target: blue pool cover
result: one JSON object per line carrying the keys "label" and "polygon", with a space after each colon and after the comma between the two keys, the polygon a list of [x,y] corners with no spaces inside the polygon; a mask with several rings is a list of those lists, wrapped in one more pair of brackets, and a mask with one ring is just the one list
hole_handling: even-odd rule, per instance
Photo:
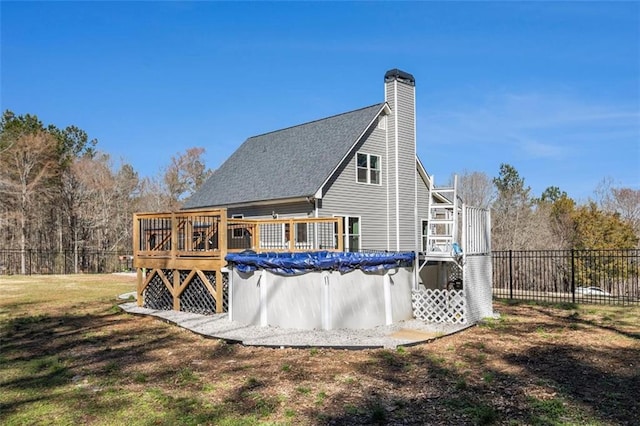
{"label": "blue pool cover", "polygon": [[318,252],[288,253],[264,253],[258,254],[254,252],[230,253],[225,258],[231,267],[245,273],[263,269],[282,275],[298,275],[313,271],[327,270],[331,271],[348,272],[358,269],[368,272],[374,272],[383,271],[400,267],[412,267],[415,256],[414,252],[394,252],[390,253],[384,252],[369,253],[351,252],[335,252],[322,251]]}

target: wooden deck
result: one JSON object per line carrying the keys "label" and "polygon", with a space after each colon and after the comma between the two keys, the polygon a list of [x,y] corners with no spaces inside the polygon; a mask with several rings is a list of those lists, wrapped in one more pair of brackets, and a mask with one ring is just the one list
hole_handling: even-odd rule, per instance
{"label": "wooden deck", "polygon": [[[343,251],[343,223],[341,218],[234,219],[228,218],[226,209],[212,210],[199,210],[157,213],[134,213],[133,246],[133,265],[137,271],[137,282],[138,304],[142,307],[145,290],[153,291],[163,307],[178,310],[184,308],[183,298],[195,305],[202,305],[197,309],[224,312],[225,308],[224,290],[225,280],[222,273],[227,253],[248,250],[258,252],[303,252],[324,250],[333,251]],[[206,291],[213,299],[207,300]],[[197,286],[199,291],[191,290]],[[190,295],[191,291],[199,296]]]}

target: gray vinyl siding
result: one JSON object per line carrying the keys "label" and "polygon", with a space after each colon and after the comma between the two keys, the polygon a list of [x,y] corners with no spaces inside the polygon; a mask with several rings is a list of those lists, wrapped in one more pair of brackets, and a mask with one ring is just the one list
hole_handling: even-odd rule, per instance
{"label": "gray vinyl siding", "polygon": [[[389,159],[390,163],[389,184],[389,193],[391,248],[403,251],[416,249],[418,227],[415,215],[416,185],[415,117],[415,107],[414,102],[415,96],[414,87],[400,82],[390,82],[385,85],[386,99],[392,112],[389,122]],[[397,247],[396,230],[396,213],[399,217],[399,247]],[[397,152],[398,158],[396,171],[396,149],[395,142],[397,133]],[[396,192],[396,174],[398,183]],[[396,212],[396,200],[399,204]]]}
{"label": "gray vinyl siding", "polygon": [[394,98],[395,98],[393,82],[385,84],[385,99],[391,109],[391,113],[387,120],[388,138],[387,148],[388,162],[388,216],[388,237],[389,245],[388,250],[396,250],[396,203],[397,199],[396,186],[396,177],[395,160],[396,156],[395,149],[395,131],[396,127]]}
{"label": "gray vinyl siding", "polygon": [[[330,217],[334,215],[360,216],[360,248],[367,250],[387,250],[386,222],[387,206],[386,200],[387,170],[387,157],[385,151],[386,131],[378,128],[374,122],[370,128],[339,167],[324,188],[324,193],[319,212],[320,217]],[[356,156],[358,152],[376,155],[381,157],[381,185],[357,183],[356,174]]]}
{"label": "gray vinyl siding", "polygon": [[278,218],[311,217],[314,215],[314,206],[310,202],[302,201],[304,202],[273,204],[265,205],[249,206],[233,208],[228,208],[228,217],[230,218],[234,215],[242,214],[244,218],[259,219],[271,219],[274,213],[278,215]]}
{"label": "gray vinyl siding", "polygon": [[418,216],[417,220],[418,226],[418,233],[420,246],[420,250],[422,250],[421,242],[422,234],[422,228],[421,224],[422,220],[427,220],[428,218],[429,196],[428,185],[418,173],[417,181],[418,183]]}
{"label": "gray vinyl siding", "polygon": [[414,86],[398,83],[398,133],[398,151],[399,155],[398,168],[399,189],[400,237],[400,251],[416,250],[416,220],[415,216],[416,188],[416,160],[415,135]]}

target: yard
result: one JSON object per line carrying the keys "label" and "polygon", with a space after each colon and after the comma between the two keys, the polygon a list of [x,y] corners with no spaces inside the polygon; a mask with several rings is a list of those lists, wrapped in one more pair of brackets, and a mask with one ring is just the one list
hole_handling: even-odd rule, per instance
{"label": "yard", "polygon": [[424,345],[394,350],[269,349],[236,345],[204,338],[153,318],[132,316],[119,311],[116,295],[135,290],[135,278],[121,275],[63,275],[55,276],[0,276],[0,424],[176,425],[327,424],[600,424],[605,425],[636,424],[640,416],[640,307],[508,304],[499,302],[494,305],[501,318]]}

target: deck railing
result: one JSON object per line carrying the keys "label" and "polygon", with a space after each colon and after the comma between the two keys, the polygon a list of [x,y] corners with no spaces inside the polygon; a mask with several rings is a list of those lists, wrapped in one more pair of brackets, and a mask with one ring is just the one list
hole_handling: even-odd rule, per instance
{"label": "deck railing", "polygon": [[226,209],[213,210],[191,211],[164,213],[138,213],[134,215],[133,245],[134,249],[134,267],[170,267],[177,262],[185,266],[199,260],[223,260],[226,253],[247,250],[259,252],[294,252],[328,250],[343,251],[343,221],[339,218],[238,219],[228,219]]}
{"label": "deck railing", "polygon": [[133,265],[137,270],[137,299],[139,305],[157,309],[172,309],[198,313],[207,312],[224,312],[228,306],[227,279],[223,271],[227,252],[250,250],[258,252],[285,251],[291,252],[324,250],[343,251],[343,222],[341,218],[241,219],[228,219],[226,209],[213,210],[200,210],[163,213],[139,213],[134,215],[133,244]]}
{"label": "deck railing", "polygon": [[227,223],[227,251],[253,250],[257,252],[294,252],[328,250],[333,251],[343,251],[343,226],[341,218],[289,218],[287,219],[261,219],[257,220],[245,219],[229,219]]}
{"label": "deck railing", "polygon": [[220,210],[205,211],[160,213],[140,213],[134,214],[133,244],[134,267],[171,267],[170,263],[206,258],[207,259],[221,259],[225,253],[220,242],[226,240],[226,211]]}

